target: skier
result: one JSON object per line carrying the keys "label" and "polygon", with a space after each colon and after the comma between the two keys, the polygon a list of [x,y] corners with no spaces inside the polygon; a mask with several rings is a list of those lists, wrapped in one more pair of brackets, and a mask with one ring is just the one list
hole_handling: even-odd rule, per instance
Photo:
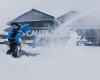
{"label": "skier", "polygon": [[18,58],[18,48],[19,46],[21,51],[22,40],[20,39],[23,37],[24,33],[25,33],[30,30],[30,25],[28,24],[21,25],[17,23],[13,22],[12,24],[11,22],[12,29],[13,30],[9,31],[8,36],[9,48],[10,48],[7,52],[7,54],[11,54],[13,56],[11,57]]}

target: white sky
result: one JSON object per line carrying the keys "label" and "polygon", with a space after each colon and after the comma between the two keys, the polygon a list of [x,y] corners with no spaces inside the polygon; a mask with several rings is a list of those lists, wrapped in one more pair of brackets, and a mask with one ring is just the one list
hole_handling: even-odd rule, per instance
{"label": "white sky", "polygon": [[37,9],[44,12],[52,15],[53,16],[57,17],[65,13],[66,13],[71,10],[75,10],[79,12],[84,12],[89,10],[90,9],[100,5],[100,0],[0,0],[0,24],[4,24],[10,20],[22,14],[23,13],[28,11],[33,8]]}

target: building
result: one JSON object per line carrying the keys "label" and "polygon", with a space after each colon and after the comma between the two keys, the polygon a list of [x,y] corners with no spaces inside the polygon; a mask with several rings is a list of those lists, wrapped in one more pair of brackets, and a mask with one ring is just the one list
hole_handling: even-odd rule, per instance
{"label": "building", "polygon": [[[81,40],[83,38],[87,39],[88,42],[91,42],[91,45],[96,46],[100,46],[100,29],[78,29],[77,31],[78,35],[82,36]],[[88,45],[88,44],[87,43],[87,45]]]}
{"label": "building", "polygon": [[[69,21],[75,17],[76,15],[77,17],[79,13],[75,11],[71,11],[55,19],[56,18],[52,16],[42,12],[35,9],[31,9],[31,10],[21,15],[7,23],[10,26],[11,23],[14,22],[18,23],[22,25],[27,23],[30,24],[31,28],[31,29],[27,34],[27,36],[23,37],[27,40],[31,40],[29,39],[33,40],[33,38],[40,34],[43,35],[49,34],[47,33],[50,32],[55,29],[58,25],[63,24]],[[100,45],[100,29],[81,29],[77,29],[77,33],[83,37],[84,37],[90,42],[92,42],[92,45]],[[89,16],[84,18],[83,17],[81,18],[71,25],[69,26],[73,27],[72,26],[77,28],[78,26],[82,28],[84,28],[90,25],[91,28],[93,27],[91,26],[96,26],[93,24],[97,24],[100,25],[99,22],[96,21],[100,21],[100,20],[96,20],[94,16],[90,16],[89,18]],[[8,31],[12,28],[10,27],[6,29],[4,30],[7,31]]]}
{"label": "building", "polygon": [[88,15],[87,16],[83,16],[78,19],[73,25],[75,25],[75,26],[77,30],[78,35],[82,36],[81,40],[83,38],[87,39],[88,42],[91,42],[91,45],[94,46],[100,46],[100,21],[99,23],[100,18],[98,17],[96,16],[98,15],[91,15],[93,16],[89,15],[91,16]]}
{"label": "building", "polygon": [[[14,22],[18,23],[22,25],[27,23],[30,24],[31,28],[31,29],[28,33],[29,36],[36,36],[41,33],[41,34],[45,34],[45,33],[54,29],[55,23],[55,18],[52,16],[42,12],[35,9],[33,9],[21,15],[7,23],[7,25],[11,26],[9,25],[13,22]],[[9,28],[4,31],[8,31],[12,28]]]}
{"label": "building", "polygon": [[78,12],[74,11],[71,11],[65,14],[60,16],[61,17],[56,18],[56,20],[57,20],[59,24],[64,24],[65,23],[77,15],[78,15]]}

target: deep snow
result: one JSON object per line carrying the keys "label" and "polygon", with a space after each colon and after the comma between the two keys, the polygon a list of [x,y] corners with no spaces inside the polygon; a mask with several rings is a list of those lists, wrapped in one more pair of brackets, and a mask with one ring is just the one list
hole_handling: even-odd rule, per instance
{"label": "deep snow", "polygon": [[[50,46],[38,47],[31,49],[31,51],[40,53],[41,54],[34,57],[30,57],[22,56],[21,58],[15,59],[10,56],[5,54],[8,47],[5,45],[0,45],[1,49],[0,50],[0,79],[3,80],[99,80],[100,78],[99,73],[100,75],[100,47],[93,47],[79,46],[75,46],[75,37],[74,37],[66,43],[66,46],[57,46],[59,45]],[[74,35],[71,36],[75,36],[75,33]],[[27,48],[26,46],[25,50]]]}

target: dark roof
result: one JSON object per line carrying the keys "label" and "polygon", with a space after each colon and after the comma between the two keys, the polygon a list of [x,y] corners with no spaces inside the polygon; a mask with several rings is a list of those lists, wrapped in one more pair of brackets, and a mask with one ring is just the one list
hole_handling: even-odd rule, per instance
{"label": "dark roof", "polygon": [[48,21],[54,20],[54,17],[45,13],[39,11],[35,9],[33,9],[23,14],[9,22],[6,24],[10,25],[10,23],[15,22],[25,22],[38,21],[43,21],[50,20]]}
{"label": "dark roof", "polygon": [[5,32],[8,32],[13,28],[11,27],[4,29]]}
{"label": "dark roof", "polygon": [[57,20],[61,23],[63,23],[69,20],[78,14],[78,12],[72,10],[72,11],[69,12],[55,19]]}

